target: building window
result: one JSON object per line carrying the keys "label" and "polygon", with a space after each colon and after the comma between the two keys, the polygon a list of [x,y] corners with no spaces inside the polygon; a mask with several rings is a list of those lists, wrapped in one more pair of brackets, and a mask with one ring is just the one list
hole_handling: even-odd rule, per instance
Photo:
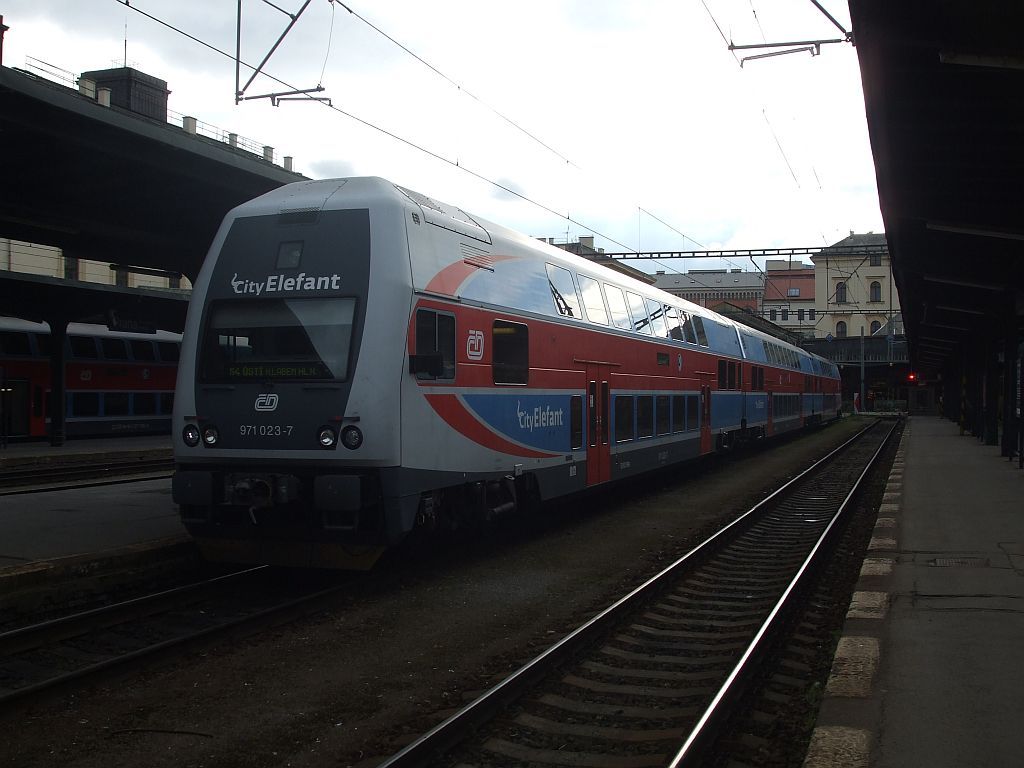
{"label": "building window", "polygon": [[870,301],[875,302],[879,302],[882,300],[881,293],[881,285],[879,281],[873,281],[870,285]]}
{"label": "building window", "polygon": [[870,334],[873,335],[881,329],[881,323],[877,320],[873,320],[870,325]]}
{"label": "building window", "polygon": [[839,321],[836,325],[836,337],[843,338],[847,337],[847,325],[845,321]]}
{"label": "building window", "polygon": [[797,287],[792,287],[787,289],[787,297],[800,297],[800,289]]}
{"label": "building window", "polygon": [[881,266],[882,258],[881,254],[873,254],[868,258],[870,258],[869,265],[873,267],[877,267]]}
{"label": "building window", "polygon": [[847,290],[845,282],[840,282],[836,284],[835,295],[835,299],[836,303],[847,303]]}

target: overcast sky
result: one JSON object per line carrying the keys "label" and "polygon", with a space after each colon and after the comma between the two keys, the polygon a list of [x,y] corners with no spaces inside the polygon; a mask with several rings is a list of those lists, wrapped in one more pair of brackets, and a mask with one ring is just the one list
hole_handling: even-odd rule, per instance
{"label": "overcast sky", "polygon": [[[234,104],[235,0],[131,0],[131,9],[116,0],[4,0],[4,66],[32,67],[34,58],[73,73],[116,66],[128,64],[168,82],[170,109],[275,147],[279,156],[293,155],[296,171],[315,177],[378,175],[530,235],[573,239],[590,233],[608,251],[821,246],[856,232],[882,231],[856,51],[850,44],[824,45],[819,56],[800,53],[738,64],[718,30],[738,44],[842,37],[838,29],[808,0],[522,0],[514,4],[482,0],[350,0],[345,4],[313,0],[265,67],[270,75],[298,89],[323,85],[336,110],[317,103],[286,102],[275,108],[266,99]],[[290,20],[263,0],[243,0],[242,59],[257,65]],[[750,262],[676,262],[646,268],[745,267]],[[261,75],[246,91],[253,95],[283,90],[284,86]],[[226,57],[135,11],[140,9],[227,53]],[[847,29],[851,26],[846,2],[821,2]],[[437,159],[337,111],[377,126],[444,159]],[[295,13],[305,0],[275,0],[275,4]],[[365,22],[374,25],[445,76],[432,70]],[[519,199],[481,177],[522,194],[543,207]]]}

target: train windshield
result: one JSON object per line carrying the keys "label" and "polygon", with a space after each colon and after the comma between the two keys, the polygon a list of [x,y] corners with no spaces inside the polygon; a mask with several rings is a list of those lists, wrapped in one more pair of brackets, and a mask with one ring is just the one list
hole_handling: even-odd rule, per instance
{"label": "train windshield", "polygon": [[348,376],[348,365],[355,305],[355,298],[306,298],[216,302],[211,306],[202,342],[200,374],[203,381],[274,380],[345,380]]}

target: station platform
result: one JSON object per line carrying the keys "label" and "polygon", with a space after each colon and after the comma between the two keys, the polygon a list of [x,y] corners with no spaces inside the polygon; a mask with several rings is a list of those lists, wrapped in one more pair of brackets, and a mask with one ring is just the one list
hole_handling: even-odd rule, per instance
{"label": "station platform", "polygon": [[61,446],[53,446],[47,441],[38,440],[8,443],[0,446],[0,468],[29,464],[66,463],[85,461],[101,461],[105,458],[138,455],[151,456],[172,456],[172,446],[170,434],[149,436],[122,436],[106,438],[70,438]]}
{"label": "station platform", "polygon": [[914,416],[908,420],[897,461],[892,470],[877,524],[837,650],[805,768],[842,765],[887,768],[911,766],[951,767],[1020,765],[1024,751],[1024,579],[1024,475],[1016,462],[999,456],[999,448],[980,444],[974,437],[961,435],[957,424],[936,417]]}

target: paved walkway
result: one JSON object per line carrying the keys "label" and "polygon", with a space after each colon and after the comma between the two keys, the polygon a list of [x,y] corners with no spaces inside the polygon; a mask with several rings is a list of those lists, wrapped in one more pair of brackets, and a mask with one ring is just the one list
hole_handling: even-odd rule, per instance
{"label": "paved walkway", "polygon": [[972,437],[960,435],[956,424],[933,417],[912,417],[902,440],[901,457],[894,466],[874,537],[848,617],[806,766],[876,766],[880,768],[995,766],[1024,765],[1024,471]]}

